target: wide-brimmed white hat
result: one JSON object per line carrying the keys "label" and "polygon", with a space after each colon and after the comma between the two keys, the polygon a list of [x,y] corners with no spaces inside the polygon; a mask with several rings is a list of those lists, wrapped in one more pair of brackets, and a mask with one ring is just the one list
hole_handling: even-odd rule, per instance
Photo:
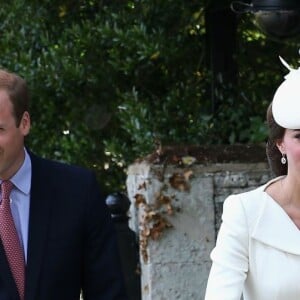
{"label": "wide-brimmed white hat", "polygon": [[284,65],[288,68],[290,72],[285,77],[285,79],[278,88],[275,93],[272,103],[272,109],[273,117],[277,124],[284,128],[291,129],[300,129],[300,68],[296,69],[291,68],[280,56],[280,59]]}

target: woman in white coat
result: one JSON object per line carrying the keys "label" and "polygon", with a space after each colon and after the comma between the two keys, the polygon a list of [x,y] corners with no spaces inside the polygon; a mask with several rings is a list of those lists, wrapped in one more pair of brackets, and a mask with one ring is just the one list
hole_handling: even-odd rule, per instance
{"label": "woman in white coat", "polygon": [[207,285],[205,300],[240,300],[243,294],[244,300],[300,300],[300,294],[300,68],[296,70],[289,68],[290,72],[277,90],[267,113],[267,121],[269,129],[269,139],[267,145],[267,154],[272,170],[277,177],[266,184],[252,191],[236,195],[231,195],[225,200],[223,209],[222,222],[218,236],[216,246],[211,253],[212,265]]}

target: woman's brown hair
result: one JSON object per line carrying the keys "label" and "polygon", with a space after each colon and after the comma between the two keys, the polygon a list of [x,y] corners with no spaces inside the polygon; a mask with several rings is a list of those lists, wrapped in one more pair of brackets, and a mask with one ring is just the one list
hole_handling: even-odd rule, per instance
{"label": "woman's brown hair", "polygon": [[272,103],[268,106],[267,113],[267,117],[268,133],[269,133],[268,137],[268,141],[266,147],[266,152],[268,160],[270,166],[272,171],[276,176],[285,175],[287,174],[287,169],[288,161],[285,165],[281,163],[281,159],[282,155],[277,146],[277,142],[281,140],[283,137],[285,132],[285,128],[282,127],[276,123],[273,117],[272,108]]}

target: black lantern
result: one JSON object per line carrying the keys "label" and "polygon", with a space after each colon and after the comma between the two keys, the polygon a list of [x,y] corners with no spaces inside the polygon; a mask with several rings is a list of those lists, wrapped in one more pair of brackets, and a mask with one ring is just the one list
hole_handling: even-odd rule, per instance
{"label": "black lantern", "polygon": [[232,10],[237,13],[244,13],[249,12],[254,14],[255,23],[264,33],[273,38],[280,39],[291,38],[297,36],[300,32],[300,0],[254,0],[250,3],[247,3],[239,1],[232,1],[231,6]]}

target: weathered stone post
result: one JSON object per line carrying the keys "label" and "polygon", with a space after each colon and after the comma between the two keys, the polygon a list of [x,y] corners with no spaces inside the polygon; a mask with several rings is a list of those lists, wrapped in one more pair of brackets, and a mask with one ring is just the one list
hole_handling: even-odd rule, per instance
{"label": "weathered stone post", "polygon": [[[142,284],[142,300],[197,299],[203,299],[208,274],[211,264],[209,254],[214,246],[221,215],[223,201],[229,194],[251,189],[267,181],[271,176],[264,158],[264,152],[251,161],[243,163],[231,161],[228,157],[228,162],[224,162],[224,152],[222,158],[208,151],[220,151],[220,149],[193,149],[188,151],[169,149],[164,156],[156,156],[131,165],[128,170],[127,186],[129,199],[131,200],[131,215],[130,226],[139,235]],[[227,146],[227,153],[241,150]],[[243,154],[239,152],[239,159],[245,158]]]}

